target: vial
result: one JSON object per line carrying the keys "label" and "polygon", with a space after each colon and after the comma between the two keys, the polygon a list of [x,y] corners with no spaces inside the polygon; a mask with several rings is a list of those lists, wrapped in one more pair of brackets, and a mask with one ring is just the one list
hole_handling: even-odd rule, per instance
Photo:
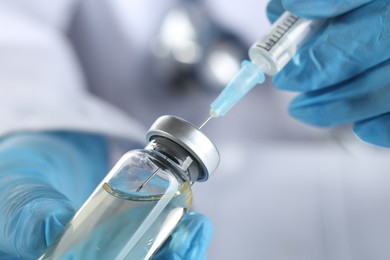
{"label": "vial", "polygon": [[161,116],[152,126],[147,133],[147,139],[149,143],[144,149],[127,152],[112,169],[80,209],[66,226],[63,232],[53,244],[49,247],[39,259],[150,259],[163,243],[190,208],[192,201],[191,185],[197,181],[206,181],[211,173],[215,171],[219,163],[219,153],[214,144],[197,128],[185,120],[172,116]]}

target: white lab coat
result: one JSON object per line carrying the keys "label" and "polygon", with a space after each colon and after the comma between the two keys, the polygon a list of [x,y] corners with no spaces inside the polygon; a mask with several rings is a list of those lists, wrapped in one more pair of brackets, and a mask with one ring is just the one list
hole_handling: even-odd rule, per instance
{"label": "white lab coat", "polygon": [[74,51],[65,33],[75,8],[75,1],[64,0],[57,3],[46,1],[0,1],[0,8],[0,82],[1,92],[0,101],[2,108],[0,112],[1,127],[0,134],[5,134],[17,131],[63,129],[69,130],[90,131],[134,139],[143,138],[144,130],[139,124],[110,104],[88,93],[83,74]]}
{"label": "white lab coat", "polygon": [[[286,112],[291,94],[275,90],[269,87],[257,88],[224,118],[210,122],[204,130],[218,146],[221,154],[221,166],[207,183],[194,185],[194,209],[208,215],[214,223],[214,237],[208,255],[209,259],[338,260],[390,259],[389,243],[390,239],[390,182],[388,150],[377,148],[358,142],[349,131],[329,131],[310,128],[290,118]],[[0,134],[17,131],[55,129],[90,131],[132,140],[142,140],[146,127],[162,114],[174,114],[199,124],[207,113],[207,105],[216,96],[200,89],[178,94],[173,90],[157,83],[153,84],[145,80],[147,45],[164,11],[174,4],[174,0],[101,1],[87,0],[80,2],[66,0],[50,1],[12,0],[0,2],[0,121]],[[265,32],[269,25],[264,18],[265,1],[249,0],[231,2],[205,1],[217,21],[237,33],[249,43]],[[69,27],[71,42],[64,34]]]}

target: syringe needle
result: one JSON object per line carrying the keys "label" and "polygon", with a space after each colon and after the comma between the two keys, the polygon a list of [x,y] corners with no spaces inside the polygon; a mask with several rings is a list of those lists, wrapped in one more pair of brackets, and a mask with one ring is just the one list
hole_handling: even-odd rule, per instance
{"label": "syringe needle", "polygon": [[201,130],[213,117],[214,116],[209,116],[199,127],[198,129]]}
{"label": "syringe needle", "polygon": [[139,192],[149,181],[153,178],[160,168],[157,168],[142,184],[137,188],[136,192]]}

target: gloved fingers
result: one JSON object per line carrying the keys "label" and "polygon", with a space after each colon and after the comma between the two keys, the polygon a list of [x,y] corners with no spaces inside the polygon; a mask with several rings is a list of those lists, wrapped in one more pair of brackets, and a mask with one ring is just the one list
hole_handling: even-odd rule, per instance
{"label": "gloved fingers", "polygon": [[326,22],[324,26],[306,43],[302,46],[296,55],[273,79],[274,85],[282,89],[297,91],[308,91],[320,89],[328,87],[351,78],[376,65],[390,58],[389,45],[390,47],[390,3],[387,1],[375,1],[355,10]]}
{"label": "gloved fingers", "polygon": [[267,15],[267,16],[271,23],[273,23],[283,14],[285,10],[282,4],[281,0],[272,0],[268,3],[266,11]]}
{"label": "gloved fingers", "polygon": [[381,146],[390,147],[390,112],[376,117],[358,122],[354,124],[353,130],[358,137],[364,141],[373,144]]}
{"label": "gloved fingers", "polygon": [[106,171],[107,161],[105,142],[100,142],[101,137],[86,134],[24,133],[4,137],[0,143],[0,251],[26,259],[36,259],[45,247],[51,243],[74,214],[77,207],[84,201],[101,179]]}
{"label": "gloved fingers", "polygon": [[0,251],[0,259],[3,260],[19,260],[21,259],[15,256],[10,255]]}
{"label": "gloved fingers", "polygon": [[30,171],[36,179],[40,179],[48,182],[57,190],[65,195],[78,207],[83,203],[107,172],[108,166],[108,150],[107,145],[103,137],[97,135],[82,133],[53,132],[51,133],[22,133],[4,137],[0,144],[0,167],[6,171],[13,169],[17,173]]}
{"label": "gloved fingers", "polygon": [[282,0],[283,6],[289,11],[297,16],[311,19],[326,18],[337,16],[343,14],[370,2],[375,0],[355,0],[351,1],[343,0],[315,0],[317,1],[309,0]]}
{"label": "gloved fingers", "polygon": [[289,111],[292,116],[306,123],[318,126],[330,126],[339,125],[344,123],[355,122],[377,116],[390,111],[390,60],[389,60],[377,66],[348,81],[343,82],[329,88],[321,90],[309,92],[302,94],[293,100],[289,107]]}
{"label": "gloved fingers", "polygon": [[0,183],[2,190],[0,194],[0,251],[25,259],[36,259],[50,243],[51,244],[66,224],[75,213],[75,209],[66,197],[53,189],[47,183],[38,181],[29,175],[13,173],[5,174],[0,174]]}
{"label": "gloved fingers", "polygon": [[212,224],[208,218],[198,213],[188,213],[180,222],[168,239],[156,254],[153,259],[161,260],[165,259],[184,260],[188,259],[197,260],[205,259],[207,249],[212,237]]}
{"label": "gloved fingers", "polygon": [[357,8],[375,0],[357,0],[353,1],[337,0],[321,0],[317,1],[307,0],[271,0],[267,6],[267,15],[269,20],[273,23],[286,10],[297,16],[309,19],[321,19],[334,17],[345,13]]}

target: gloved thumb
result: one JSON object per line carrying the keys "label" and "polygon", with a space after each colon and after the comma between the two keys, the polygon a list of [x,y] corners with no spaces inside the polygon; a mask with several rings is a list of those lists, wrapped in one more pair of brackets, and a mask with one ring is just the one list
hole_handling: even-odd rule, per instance
{"label": "gloved thumb", "polygon": [[[90,186],[95,186],[94,180],[102,170],[97,167],[88,167],[88,161],[98,158],[94,165],[102,166],[103,156],[98,156],[90,158],[85,155],[94,154],[92,149],[85,149],[81,151],[73,144],[72,139],[60,134],[30,133],[22,133],[4,137],[0,143],[0,252],[24,259],[37,259],[46,247],[50,245],[73,215],[78,204],[79,198],[83,198],[84,191],[89,192]],[[80,146],[98,148],[102,146],[87,145],[91,138],[81,135],[72,135],[78,142]]]}
{"label": "gloved thumb", "polygon": [[188,259],[197,260],[205,259],[207,249],[211,241],[213,229],[211,222],[207,217],[199,213],[191,212],[184,216],[168,239],[152,259],[157,260],[163,259],[182,260]]}
{"label": "gloved thumb", "polygon": [[342,0],[315,0],[317,1],[309,0],[282,0],[282,4],[285,9],[298,16],[310,19],[327,18],[334,17],[350,11],[363,5],[373,1],[374,0],[356,0],[352,1]]}
{"label": "gloved thumb", "polygon": [[0,221],[0,243],[1,251],[26,259],[35,259],[40,256],[44,249],[53,242],[76,211],[67,198],[60,193],[54,190],[51,186],[44,182],[27,176],[22,176],[18,174],[1,174],[0,181],[2,188],[0,195],[0,218],[4,221]]}
{"label": "gloved thumb", "polygon": [[268,3],[266,11],[267,15],[267,16],[271,23],[273,23],[282,15],[285,10],[281,2],[281,0],[272,0]]}
{"label": "gloved thumb", "polygon": [[379,116],[358,122],[354,124],[353,130],[356,135],[362,140],[369,143],[377,145],[386,147],[390,147],[390,112]]}

